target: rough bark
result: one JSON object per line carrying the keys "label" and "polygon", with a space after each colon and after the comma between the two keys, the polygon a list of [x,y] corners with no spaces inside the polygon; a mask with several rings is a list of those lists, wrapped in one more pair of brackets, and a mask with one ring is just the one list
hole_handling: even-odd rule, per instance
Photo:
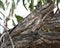
{"label": "rough bark", "polygon": [[[20,23],[18,23],[18,25],[14,29],[12,29],[12,31],[11,30],[9,35],[12,37],[12,39],[15,46],[15,48],[60,48],[60,32],[58,33],[57,32],[44,32],[44,31],[41,31],[41,27],[42,27],[47,24],[48,26],[51,29],[51,26],[53,26],[52,29],[57,26],[53,26],[53,22],[55,22],[56,25],[56,21],[53,21],[55,19],[55,20],[58,20],[59,19],[59,17],[56,18],[55,15],[53,17],[51,13],[54,7],[54,3],[52,3],[50,4],[50,3],[46,4],[46,5],[40,7],[40,9],[36,10],[30,14],[24,19]],[[1,44],[1,46],[2,48],[12,48],[11,42],[10,43],[9,36],[8,35],[5,35],[5,38],[4,38],[5,40],[3,41],[4,43]],[[57,22],[59,24],[59,22]],[[51,21],[49,22],[49,21]],[[55,17],[55,18],[54,17]],[[50,25],[51,24],[51,25]]]}

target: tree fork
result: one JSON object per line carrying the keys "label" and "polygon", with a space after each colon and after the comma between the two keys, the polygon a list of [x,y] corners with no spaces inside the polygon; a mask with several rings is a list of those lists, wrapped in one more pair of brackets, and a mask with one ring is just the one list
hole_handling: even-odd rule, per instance
{"label": "tree fork", "polygon": [[[56,33],[54,32],[51,34],[51,33],[44,32],[40,30],[41,26],[42,25],[45,19],[44,18],[48,17],[53,10],[54,9],[54,3],[52,2],[51,4],[49,3],[41,7],[41,6],[39,10],[36,10],[30,14],[24,19],[20,23],[18,23],[18,25],[10,31],[10,35],[12,37],[12,39],[15,46],[15,48],[48,48],[48,47],[51,48],[52,47],[52,48],[60,48],[60,42],[59,41],[60,41],[60,33],[56,35]],[[5,36],[5,38],[6,40],[4,40],[4,43],[3,42],[1,46],[2,48],[12,48],[12,46],[10,41],[8,35]],[[57,38],[57,36],[59,37]],[[45,16],[47,16],[45,17]],[[53,35],[53,34],[55,34]],[[42,19],[43,19],[43,20]]]}

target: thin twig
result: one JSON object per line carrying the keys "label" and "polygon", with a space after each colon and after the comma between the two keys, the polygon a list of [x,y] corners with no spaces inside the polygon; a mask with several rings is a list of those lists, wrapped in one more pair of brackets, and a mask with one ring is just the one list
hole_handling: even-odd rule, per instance
{"label": "thin twig", "polygon": [[5,34],[6,36],[6,33],[5,33],[3,33],[0,38],[0,43],[1,41]]}
{"label": "thin twig", "polygon": [[12,46],[12,48],[15,48],[13,41],[10,35],[9,34],[9,38],[11,42]]}
{"label": "thin twig", "polygon": [[[7,30],[6,27],[0,24],[0,26],[1,26],[6,30]],[[9,29],[8,26],[7,28]]]}
{"label": "thin twig", "polygon": [[0,38],[0,42],[4,36],[4,35],[8,34],[9,36],[10,42],[11,40],[12,48],[15,48],[14,44],[10,35],[9,34],[8,30],[5,28],[7,27],[5,27],[0,24],[0,26],[1,26],[7,31],[5,32],[4,32]]}

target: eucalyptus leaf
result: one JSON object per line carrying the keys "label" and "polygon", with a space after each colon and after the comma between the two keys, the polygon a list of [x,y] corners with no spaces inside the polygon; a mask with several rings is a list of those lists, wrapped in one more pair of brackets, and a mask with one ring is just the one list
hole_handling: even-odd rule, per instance
{"label": "eucalyptus leaf", "polygon": [[13,15],[15,7],[15,3],[14,0],[12,2],[12,6],[11,11],[12,15]]}
{"label": "eucalyptus leaf", "polygon": [[25,3],[25,0],[22,0],[23,4],[23,6],[24,6],[26,10],[28,10]]}
{"label": "eucalyptus leaf", "polygon": [[31,0],[31,2],[29,6],[31,12],[32,11],[34,10],[34,0]]}
{"label": "eucalyptus leaf", "polygon": [[43,0],[42,1],[40,0],[38,1],[38,5],[41,5]]}
{"label": "eucalyptus leaf", "polygon": [[60,0],[57,0],[57,4],[58,2],[59,4]]}
{"label": "eucalyptus leaf", "polygon": [[0,12],[3,16],[4,17],[6,16],[0,11]]}
{"label": "eucalyptus leaf", "polygon": [[13,26],[16,26],[15,22],[13,21],[15,20],[12,20],[13,24]]}
{"label": "eucalyptus leaf", "polygon": [[24,18],[18,15],[15,15],[16,18],[18,22],[22,20]]}
{"label": "eucalyptus leaf", "polygon": [[3,8],[4,11],[5,9],[3,2],[0,0],[0,8]]}

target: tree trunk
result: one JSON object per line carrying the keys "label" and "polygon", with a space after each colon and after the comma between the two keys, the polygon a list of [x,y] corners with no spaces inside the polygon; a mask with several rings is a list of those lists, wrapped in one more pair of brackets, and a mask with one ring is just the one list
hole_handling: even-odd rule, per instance
{"label": "tree trunk", "polygon": [[[47,4],[40,7],[41,7],[30,14],[20,22],[18,24],[16,27],[12,29],[9,34],[11,37],[13,41],[13,43],[15,48],[60,48],[60,33],[58,32],[58,33],[57,32],[45,32],[41,30],[43,28],[45,29],[45,26],[50,28],[51,31],[52,30],[53,31],[54,28],[56,27],[56,24],[58,23],[58,26],[60,22],[58,22],[56,23],[56,21],[53,21],[59,19],[59,16],[57,17],[55,15],[53,16],[53,14],[51,13],[53,11],[54,8],[54,3],[53,2],[52,3],[47,3]],[[1,46],[2,48],[12,48],[12,45],[8,35],[5,35],[3,43],[1,43]],[[53,26],[53,22],[55,25]],[[47,24],[48,26],[46,26]],[[51,27],[52,25],[53,27]],[[55,23],[54,22],[55,22]]]}

